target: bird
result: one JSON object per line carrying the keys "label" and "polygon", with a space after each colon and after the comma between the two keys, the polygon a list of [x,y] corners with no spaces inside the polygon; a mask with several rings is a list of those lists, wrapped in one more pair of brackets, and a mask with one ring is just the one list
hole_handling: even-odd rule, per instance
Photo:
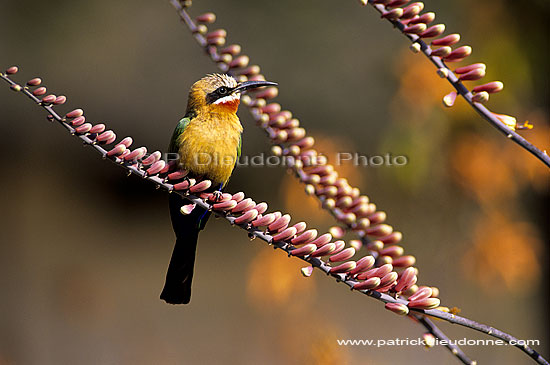
{"label": "bird", "polygon": [[[172,135],[169,146],[169,155],[175,154],[180,169],[188,171],[186,178],[207,179],[212,181],[211,191],[219,196],[231,177],[234,168],[241,153],[241,136],[243,129],[237,114],[241,94],[252,89],[269,86],[277,86],[277,83],[266,81],[250,81],[238,82],[231,75],[214,73],[207,75],[194,83],[190,88],[185,116],[179,121]],[[210,216],[211,212],[197,206],[188,214],[183,214],[181,209],[186,203],[185,198],[172,192],[169,196],[169,207],[172,225],[176,236],[176,240],[166,275],[165,283],[160,298],[170,304],[188,304],[190,300],[196,250],[199,232],[203,230]]]}

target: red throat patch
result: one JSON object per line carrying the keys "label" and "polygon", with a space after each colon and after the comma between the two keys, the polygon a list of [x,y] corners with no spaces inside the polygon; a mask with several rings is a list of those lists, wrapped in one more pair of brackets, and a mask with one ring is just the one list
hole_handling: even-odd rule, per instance
{"label": "red throat patch", "polygon": [[227,102],[217,104],[221,107],[223,107],[231,110],[231,111],[235,112],[239,109],[238,108],[240,101],[239,99],[235,99]]}

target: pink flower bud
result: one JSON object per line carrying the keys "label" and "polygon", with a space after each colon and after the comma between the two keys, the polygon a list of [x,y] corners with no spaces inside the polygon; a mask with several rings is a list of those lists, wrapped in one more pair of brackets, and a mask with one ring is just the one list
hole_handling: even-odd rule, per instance
{"label": "pink flower bud", "polygon": [[333,252],[334,254],[339,252],[344,249],[345,245],[345,242],[341,240],[339,240],[334,242],[335,246],[335,250]]}
{"label": "pink flower bud", "polygon": [[176,190],[185,190],[189,189],[189,187],[195,184],[196,180],[191,178],[184,181],[173,185],[173,188]]}
{"label": "pink flower bud", "polygon": [[230,68],[243,68],[247,66],[248,66],[250,60],[248,56],[244,55],[241,55],[232,60],[229,65]]}
{"label": "pink flower bud", "polygon": [[452,51],[449,55],[444,58],[446,62],[457,61],[464,59],[464,58],[469,56],[472,52],[472,48],[469,46],[461,46]]}
{"label": "pink flower bud", "polygon": [[410,2],[410,0],[393,0],[389,2],[388,2],[386,6],[388,8],[394,8],[402,6]]}
{"label": "pink flower bud", "polygon": [[75,118],[83,115],[83,110],[81,109],[76,109],[66,114],[66,118]]}
{"label": "pink flower bud", "polygon": [[219,52],[222,54],[231,54],[233,57],[241,52],[241,46],[237,44],[233,44],[224,48]]}
{"label": "pink flower bud", "polygon": [[318,237],[313,241],[312,240],[311,244],[315,244],[317,247],[321,247],[328,243],[332,240],[332,236],[330,233],[326,233]]}
{"label": "pink flower bud", "polygon": [[62,96],[64,95],[60,96],[56,97],[56,98],[53,103],[56,105],[60,105],[64,104],[67,100],[66,96]]}
{"label": "pink flower bud", "polygon": [[293,239],[292,239],[291,243],[294,245],[298,245],[305,244],[312,242],[317,236],[318,232],[316,229],[311,229],[307,231],[306,231]]}
{"label": "pink flower bud", "polygon": [[135,160],[138,160],[142,158],[146,155],[147,151],[146,147],[141,147],[134,150],[123,158],[127,161]]}
{"label": "pink flower bud", "polygon": [[88,132],[92,127],[93,126],[89,123],[85,123],[75,128],[75,133],[80,134],[84,134]]}
{"label": "pink flower bud", "polygon": [[253,208],[261,214],[265,213],[266,210],[267,212],[268,207],[267,203],[263,202],[262,202],[258,204]]}
{"label": "pink flower bud", "polygon": [[272,232],[275,232],[286,228],[290,222],[291,218],[290,215],[286,214],[281,217],[268,226],[268,230]]}
{"label": "pink flower bud", "polygon": [[279,233],[274,235],[273,237],[273,241],[284,241],[296,235],[296,228],[292,227],[288,227]]}
{"label": "pink flower bud", "polygon": [[315,250],[311,255],[314,257],[320,257],[325,256],[330,254],[335,251],[336,245],[333,243],[328,243]]}
{"label": "pink flower bud", "polygon": [[408,306],[409,308],[430,309],[437,308],[440,304],[440,299],[436,298],[424,298],[426,299],[422,299],[408,302]]}
{"label": "pink flower bud", "polygon": [[119,145],[121,144],[117,145],[114,148],[107,152],[107,155],[110,156],[116,156],[120,155],[126,151],[126,147],[123,145]]}
{"label": "pink flower bud", "polygon": [[363,244],[362,243],[360,240],[350,240],[349,243],[350,246],[354,248],[355,248],[356,251],[360,250]]}
{"label": "pink flower bud", "polygon": [[365,232],[369,235],[373,236],[380,237],[386,236],[392,233],[393,229],[390,225],[386,224],[377,224],[379,225],[372,226],[366,229]]}
{"label": "pink flower bud", "polygon": [[84,116],[80,116],[73,119],[69,122],[74,127],[82,125],[85,121],[85,117]]}
{"label": "pink flower bud", "polygon": [[509,128],[513,130],[515,130],[517,124],[517,120],[515,117],[503,114],[492,113],[498,120],[504,124]]}
{"label": "pink flower bud", "polygon": [[[274,222],[276,220],[276,216],[273,214],[271,213],[255,220],[252,224],[255,227],[267,226]],[[236,201],[235,204],[236,206]]]}
{"label": "pink flower bud", "polygon": [[502,82],[498,81],[493,81],[495,82],[490,82],[485,84],[474,87],[473,90],[476,94],[477,93],[484,91],[490,93],[495,93],[500,92],[503,88],[504,86]]}
{"label": "pink flower bud", "polygon": [[[437,49],[432,49],[430,56],[435,56],[443,58],[446,57],[451,54],[452,50],[450,46],[444,46]],[[440,73],[440,77],[444,77],[443,78],[448,76],[448,69],[444,68],[441,69],[437,71]]]}
{"label": "pink flower bud", "polygon": [[413,268],[409,267],[402,273],[394,290],[399,293],[406,290],[410,287],[416,283],[417,279],[416,272]]}
{"label": "pink flower bud", "polygon": [[428,24],[432,23],[435,19],[435,13],[431,12],[427,12],[415,18],[411,19],[408,23],[408,24],[412,24],[421,23]]}
{"label": "pink flower bud", "polygon": [[409,309],[408,308],[405,304],[399,303],[386,303],[385,305],[385,309],[389,310],[399,315],[406,315],[409,313]]}
{"label": "pink flower bud", "polygon": [[416,261],[415,257],[410,255],[406,255],[394,259],[392,262],[393,266],[401,268],[402,267],[408,267],[413,265]]}
{"label": "pink flower bud", "polygon": [[192,203],[192,204],[183,205],[180,209],[180,212],[184,215],[188,215],[195,209],[196,205],[197,204]]}
{"label": "pink flower bud", "polygon": [[411,301],[419,300],[431,297],[432,293],[432,291],[431,287],[421,286],[423,287],[419,287],[417,291],[412,295],[408,298],[410,302]]}
{"label": "pink flower bud", "polygon": [[489,93],[485,91],[480,91],[482,92],[474,93],[472,96],[472,100],[473,102],[484,103],[488,101],[489,99]]}
{"label": "pink flower bud", "polygon": [[473,70],[480,69],[486,70],[486,65],[482,63],[475,63],[473,64],[461,67],[456,68],[454,71],[456,74],[464,74],[469,72]]}
{"label": "pink flower bud", "polygon": [[[115,140],[116,139],[116,135],[113,131],[109,130],[100,134],[96,137],[96,141],[99,143],[103,143],[108,144]],[[92,126],[92,128],[91,131],[93,128]]]}
{"label": "pink flower bud", "polygon": [[479,68],[470,71],[466,73],[459,75],[459,79],[462,81],[467,81],[478,80],[484,77],[485,75],[485,69]]}
{"label": "pink flower bud", "polygon": [[52,103],[56,100],[56,96],[52,94],[51,94],[42,98],[42,103],[46,103],[48,104]]}
{"label": "pink flower bud", "polygon": [[392,271],[393,272],[391,272],[387,274],[382,277],[379,285],[382,287],[391,286],[397,280],[398,276],[398,274],[397,273]]}
{"label": "pink flower bud", "polygon": [[212,183],[210,180],[203,180],[198,183],[190,188],[190,192],[192,193],[196,193],[204,191],[211,187]]}
{"label": "pink flower bud", "polygon": [[450,46],[455,44],[459,42],[460,40],[460,35],[458,34],[451,34],[435,40],[434,40],[430,43],[435,46]]}
{"label": "pink flower bud", "polygon": [[13,74],[17,73],[19,69],[18,68],[17,66],[13,66],[9,67],[6,71],[6,74],[10,75]]}
{"label": "pink flower bud", "polygon": [[447,107],[451,107],[453,106],[455,102],[457,97],[457,92],[455,91],[453,91],[448,94],[444,96],[443,100],[443,104]]}
{"label": "pink flower bud", "polygon": [[422,38],[431,38],[436,37],[442,34],[445,30],[445,25],[443,24],[438,24],[430,27],[425,30],[421,33],[418,35]]}
{"label": "pink flower bud", "polygon": [[206,37],[207,39],[220,38],[226,38],[227,36],[227,31],[223,29],[217,29],[219,30],[215,30],[207,34]]}
{"label": "pink flower bud", "polygon": [[329,257],[329,262],[340,262],[345,261],[349,259],[355,255],[355,249],[351,247],[345,249],[340,252]]}
{"label": "pink flower bud", "polygon": [[232,199],[238,202],[242,201],[245,197],[245,194],[243,192],[240,192],[233,194]]}
{"label": "pink flower bud", "polygon": [[37,86],[41,84],[42,80],[39,78],[34,78],[30,80],[27,83],[28,86]]}
{"label": "pink flower bud", "polygon": [[368,216],[368,220],[370,221],[370,224],[377,224],[381,223],[385,221],[387,216],[385,212],[381,211],[378,211]]}
{"label": "pink flower bud", "polygon": [[365,281],[354,284],[353,289],[356,290],[370,290],[374,289],[378,287],[380,283],[380,278],[376,277],[374,277],[366,280]]}
{"label": "pink flower bud", "polygon": [[396,20],[400,18],[403,14],[403,9],[401,8],[396,8],[391,10],[383,12],[381,16],[381,18],[385,18],[389,20]]}
{"label": "pink flower bud", "polygon": [[133,142],[133,139],[130,137],[125,137],[124,139],[119,142],[119,144],[121,144],[128,148],[129,147],[130,147]]}
{"label": "pink flower bud", "polygon": [[424,34],[426,30],[427,27],[426,24],[422,23],[416,23],[418,24],[413,24],[404,28],[403,32],[409,34]]}
{"label": "pink flower bud", "polygon": [[350,271],[354,269],[356,265],[357,264],[353,261],[348,261],[336,266],[331,268],[329,272],[332,273],[345,273]]}
{"label": "pink flower bud", "polygon": [[258,92],[255,96],[256,98],[260,98],[268,100],[271,99],[275,98],[278,94],[278,89],[275,87],[268,87]]}
{"label": "pink flower bud", "polygon": [[98,125],[94,125],[90,130],[89,133],[102,133],[105,129],[105,124],[96,124]]}
{"label": "pink flower bud", "polygon": [[239,217],[235,218],[234,223],[235,224],[239,224],[237,225],[248,223],[252,221],[258,216],[258,212],[256,210],[252,209],[247,211]]}
{"label": "pink flower bud", "polygon": [[237,206],[233,209],[232,208],[232,213],[236,213],[244,211],[246,211],[253,208],[255,205],[255,204],[251,198],[247,198],[243,200],[239,202],[238,202]]}
{"label": "pink flower bud", "polygon": [[385,264],[381,266],[380,267],[369,270],[358,275],[358,279],[362,280],[367,279],[373,277],[377,277],[381,278],[388,274],[388,273],[392,272],[393,268],[392,264]]}
{"label": "pink flower bud", "polygon": [[420,2],[416,2],[406,6],[403,10],[403,15],[401,16],[401,20],[411,19],[412,18],[416,16],[423,10],[424,6],[424,4]]}
{"label": "pink flower bud", "polygon": [[233,209],[237,204],[237,202],[233,200],[228,200],[218,203],[214,203],[212,207],[212,209],[216,210],[220,210],[224,211]]}
{"label": "pink flower bud", "polygon": [[196,17],[196,22],[201,23],[214,23],[216,19],[216,15],[214,13],[210,12],[197,16],[199,17]]}
{"label": "pink flower bud", "polygon": [[301,269],[301,272],[304,277],[310,277],[312,275],[313,271],[313,267],[312,266],[308,266]]}
{"label": "pink flower bud", "polygon": [[260,109],[261,114],[262,113],[273,114],[279,113],[281,110],[281,105],[278,103],[271,103],[261,108]]}
{"label": "pink flower bud", "polygon": [[256,65],[252,65],[240,71],[239,74],[248,76],[255,75],[260,73],[260,66]]}
{"label": "pink flower bud", "polygon": [[150,167],[150,168],[146,170],[147,174],[150,175],[154,175],[161,171],[165,166],[165,161],[161,160],[154,162]]}
{"label": "pink flower bud", "polygon": [[207,41],[208,45],[215,46],[222,46],[225,44],[226,40],[225,38],[221,37],[217,38],[208,38]]}
{"label": "pink flower bud", "polygon": [[156,151],[150,155],[142,161],[142,164],[146,166],[153,164],[153,163],[158,161],[161,157],[161,153],[160,151]]}
{"label": "pink flower bud", "polygon": [[375,240],[370,242],[367,244],[367,249],[371,251],[375,251],[376,252],[381,250],[384,246],[383,242],[382,242],[379,240]]}
{"label": "pink flower bud", "polygon": [[379,251],[380,255],[389,256],[393,258],[398,257],[403,255],[404,251],[403,247],[399,246],[390,246]]}
{"label": "pink flower bud", "polygon": [[35,96],[39,96],[44,95],[47,91],[48,90],[44,87],[40,87],[36,89],[31,93]]}
{"label": "pink flower bud", "polygon": [[350,272],[350,275],[355,275],[365,271],[369,269],[374,265],[375,261],[374,257],[369,255],[365,256],[357,261],[357,264],[355,269]]}
{"label": "pink flower bud", "polygon": [[290,254],[294,256],[304,256],[309,255],[315,251],[316,250],[316,246],[312,244],[308,244],[299,248],[293,249],[295,250],[290,251]]}

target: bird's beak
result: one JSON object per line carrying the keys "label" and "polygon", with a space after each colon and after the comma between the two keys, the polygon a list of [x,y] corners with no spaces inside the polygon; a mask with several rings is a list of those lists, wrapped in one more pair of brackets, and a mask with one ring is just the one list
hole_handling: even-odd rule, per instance
{"label": "bird's beak", "polygon": [[264,81],[247,81],[245,82],[239,83],[232,91],[232,93],[243,93],[251,89],[267,86],[277,86],[278,84],[274,82]]}

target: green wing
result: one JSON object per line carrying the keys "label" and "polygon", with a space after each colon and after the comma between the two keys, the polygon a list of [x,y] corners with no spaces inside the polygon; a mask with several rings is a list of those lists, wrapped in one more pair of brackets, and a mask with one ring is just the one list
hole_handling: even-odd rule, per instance
{"label": "green wing", "polygon": [[235,163],[236,165],[241,155],[242,140],[242,136],[239,136],[239,141],[237,149],[237,159]]}
{"label": "green wing", "polygon": [[[169,149],[169,153],[175,153],[179,152],[178,139],[192,119],[188,117],[183,117],[178,123],[174,131],[170,141]],[[239,150],[240,152],[240,147]]]}

